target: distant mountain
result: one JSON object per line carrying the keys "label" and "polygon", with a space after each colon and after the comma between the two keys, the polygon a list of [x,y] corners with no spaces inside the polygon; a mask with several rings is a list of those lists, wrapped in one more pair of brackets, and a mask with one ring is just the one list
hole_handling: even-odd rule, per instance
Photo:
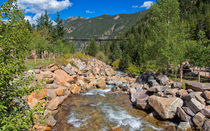
{"label": "distant mountain", "polygon": [[81,17],[70,17],[65,20],[64,20],[63,24],[67,31],[66,38],[102,38],[104,39],[109,38],[113,38],[117,36],[121,33],[126,31],[127,30],[132,26],[136,24],[136,22],[140,20],[147,12],[148,11],[142,11],[137,13],[129,14],[109,15],[104,15],[97,17],[88,19]]}

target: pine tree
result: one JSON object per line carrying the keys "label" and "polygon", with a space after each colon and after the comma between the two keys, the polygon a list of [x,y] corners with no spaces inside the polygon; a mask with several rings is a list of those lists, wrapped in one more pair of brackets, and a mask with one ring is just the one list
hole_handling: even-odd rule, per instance
{"label": "pine tree", "polygon": [[85,53],[91,56],[96,56],[96,55],[98,52],[98,46],[96,44],[95,40],[91,40],[91,41],[87,47],[86,46],[86,50]]}
{"label": "pine tree", "polygon": [[55,31],[55,38],[63,38],[63,37],[65,33],[64,26],[63,25],[63,21],[64,20],[60,19],[60,15],[58,11],[57,13],[57,17],[54,21],[56,22]]}

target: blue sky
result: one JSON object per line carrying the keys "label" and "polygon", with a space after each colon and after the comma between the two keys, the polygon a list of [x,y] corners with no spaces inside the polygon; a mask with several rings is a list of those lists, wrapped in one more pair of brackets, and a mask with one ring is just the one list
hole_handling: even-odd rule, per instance
{"label": "blue sky", "polygon": [[[35,23],[37,18],[39,18],[42,13],[46,10],[47,10],[52,20],[56,17],[56,12],[59,11],[62,18],[65,19],[71,16],[81,16],[86,18],[90,18],[98,16],[105,14],[113,15],[118,14],[122,14],[127,13],[125,14],[133,13],[147,9],[148,9],[155,0],[18,0],[18,5],[25,11],[26,19],[28,19],[31,23]],[[0,0],[0,4],[2,4],[7,0]]]}

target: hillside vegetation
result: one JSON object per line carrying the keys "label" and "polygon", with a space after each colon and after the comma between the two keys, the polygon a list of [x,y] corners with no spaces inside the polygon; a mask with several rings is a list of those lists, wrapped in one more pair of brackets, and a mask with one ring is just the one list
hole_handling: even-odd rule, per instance
{"label": "hillside vegetation", "polygon": [[86,19],[82,17],[70,17],[63,21],[65,29],[66,27],[67,33],[65,36],[67,38],[71,37],[76,38],[112,38],[127,30],[143,17],[147,12],[148,11],[141,11],[143,12],[138,12],[133,14],[129,14],[109,15],[103,15],[98,17],[87,19]]}

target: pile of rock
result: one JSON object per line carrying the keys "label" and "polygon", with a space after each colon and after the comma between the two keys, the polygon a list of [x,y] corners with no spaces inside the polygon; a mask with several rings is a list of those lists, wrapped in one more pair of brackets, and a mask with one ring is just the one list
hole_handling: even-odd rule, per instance
{"label": "pile of rock", "polygon": [[182,84],[177,82],[175,83],[170,83],[168,77],[160,73],[156,73],[149,71],[137,77],[136,82],[140,84],[141,86],[129,89],[132,102],[137,108],[151,112],[158,118],[166,120],[178,119],[180,123],[177,128],[179,130],[185,130],[193,128],[198,129],[202,129],[205,131],[210,131],[210,101],[209,103],[210,97],[210,85],[205,85],[198,83],[194,82],[190,82],[186,83],[187,90],[182,89]]}
{"label": "pile of rock", "polygon": [[47,122],[47,126],[36,125],[33,127],[37,130],[45,130],[49,129],[49,125],[51,127],[55,126],[56,122],[57,122],[54,118],[55,114],[58,112],[58,108],[60,104],[64,102],[67,97],[72,94],[78,94],[96,88],[104,89],[107,88],[107,84],[115,84],[117,90],[121,88],[127,90],[136,80],[128,77],[121,77],[117,75],[117,74],[111,67],[100,61],[95,59],[83,59],[85,60],[77,59],[73,59],[65,66],[61,66],[54,64],[52,64],[47,67],[39,69],[30,70],[28,73],[33,74],[38,82],[43,81],[46,83],[46,87],[44,89],[33,92],[32,94],[28,96],[28,103],[31,108],[38,105],[42,105],[45,110],[45,119]]}

